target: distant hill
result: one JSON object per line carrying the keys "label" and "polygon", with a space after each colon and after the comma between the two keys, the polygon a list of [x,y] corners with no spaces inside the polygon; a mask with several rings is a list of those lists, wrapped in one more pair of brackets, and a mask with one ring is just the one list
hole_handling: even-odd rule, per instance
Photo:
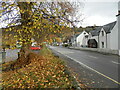
{"label": "distant hill", "polygon": [[77,34],[85,30],[87,32],[89,32],[93,30],[97,27],[100,27],[98,26],[88,26],[84,28],[82,27],[76,28],[72,28],[73,32],[75,32],[75,34]]}

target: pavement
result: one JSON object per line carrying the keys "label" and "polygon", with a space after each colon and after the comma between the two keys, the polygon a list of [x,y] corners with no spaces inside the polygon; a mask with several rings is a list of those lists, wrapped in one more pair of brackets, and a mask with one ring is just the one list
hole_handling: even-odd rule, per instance
{"label": "pavement", "polygon": [[107,55],[95,52],[87,51],[75,50],[66,48],[50,46],[49,49],[50,47],[53,51],[53,52],[57,54],[67,62],[68,66],[72,69],[73,69],[74,72],[77,73],[81,82],[93,88],[118,88],[120,85],[120,73],[119,71],[120,67],[119,69],[120,63],[120,57],[116,55],[109,55],[109,54]]}

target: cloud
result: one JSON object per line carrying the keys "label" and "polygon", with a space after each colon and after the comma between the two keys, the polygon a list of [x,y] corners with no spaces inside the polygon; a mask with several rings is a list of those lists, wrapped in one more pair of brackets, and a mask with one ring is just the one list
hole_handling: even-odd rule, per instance
{"label": "cloud", "polygon": [[106,17],[99,16],[95,15],[97,16],[92,16],[88,18],[83,22],[83,26],[90,26],[94,25],[101,26],[107,24],[111,22],[116,21],[116,18],[112,19],[114,18]]}
{"label": "cloud", "polygon": [[116,2],[89,2],[85,3],[84,11],[83,14],[84,12],[84,17],[85,17],[84,21],[82,25],[84,26],[95,25],[93,24],[99,25],[103,25],[111,22],[116,20],[116,16],[118,12],[118,3]]}

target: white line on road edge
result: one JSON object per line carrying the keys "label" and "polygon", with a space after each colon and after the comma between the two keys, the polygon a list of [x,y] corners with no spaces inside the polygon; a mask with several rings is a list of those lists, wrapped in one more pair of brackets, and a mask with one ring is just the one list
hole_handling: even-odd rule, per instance
{"label": "white line on road edge", "polygon": [[77,61],[77,60],[66,55],[65,56],[71,59],[84,66],[97,73],[101,75],[114,82],[120,85],[120,83],[117,81],[103,74],[92,68],[79,61]]}
{"label": "white line on road edge", "polygon": [[120,63],[113,61],[110,62],[117,64],[120,64]]}

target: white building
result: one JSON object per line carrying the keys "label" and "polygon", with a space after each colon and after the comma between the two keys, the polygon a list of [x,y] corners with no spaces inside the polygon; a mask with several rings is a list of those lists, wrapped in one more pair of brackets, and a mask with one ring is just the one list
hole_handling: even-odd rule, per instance
{"label": "white building", "polygon": [[78,47],[86,47],[87,46],[88,36],[89,34],[85,31],[83,31],[83,32],[79,34],[76,38],[76,42]]}
{"label": "white building", "polygon": [[[99,39],[98,37],[99,41],[98,43],[99,47],[100,48],[104,48],[113,49],[111,48],[113,41],[114,38],[115,40],[115,42],[117,38],[114,36],[118,36],[116,35],[117,33],[116,32],[118,28],[115,26],[117,26],[116,21],[111,23],[110,23],[103,26],[99,33],[99,37],[98,35]],[[112,47],[117,47],[115,45]],[[116,41],[115,43],[117,43]]]}

